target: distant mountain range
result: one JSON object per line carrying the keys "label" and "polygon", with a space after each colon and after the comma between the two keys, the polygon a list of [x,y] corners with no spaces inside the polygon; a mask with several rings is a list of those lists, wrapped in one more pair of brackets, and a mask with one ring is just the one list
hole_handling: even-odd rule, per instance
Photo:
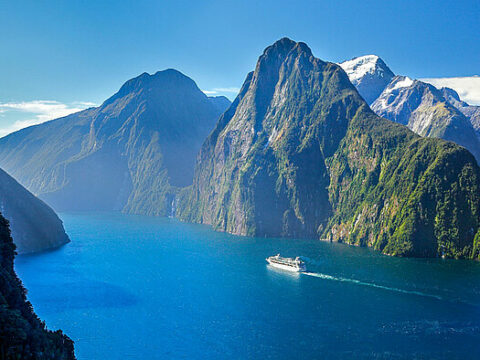
{"label": "distant mountain range", "polygon": [[166,216],[170,214],[172,201],[178,188],[191,184],[196,156],[204,139],[214,126],[217,119],[231,102],[224,97],[207,97],[190,78],[175,70],[170,69],[150,75],[145,73],[126,82],[117,93],[103,103],[100,107],[92,108],[55,120],[21,130],[0,139],[0,166],[15,177],[22,184],[57,210],[121,210],[131,213]]}
{"label": "distant mountain range", "polygon": [[414,80],[404,76],[395,76],[385,63],[378,56],[366,55],[339,64],[347,73],[351,81],[357,88],[359,92],[377,114],[388,119],[407,126],[421,136],[436,137],[455,142],[465,147],[473,153],[478,162],[480,158],[480,142],[478,132],[480,125],[480,107],[470,105],[461,101],[457,93],[452,89],[447,88],[437,89],[432,85],[418,80]]}
{"label": "distant mountain range", "polygon": [[433,257],[437,256],[478,258],[480,253],[480,170],[472,154],[451,142],[418,136],[403,126],[377,116],[359,94],[340,66],[315,58],[306,44],[284,38],[266,49],[258,61],[254,72],[248,74],[240,92],[230,108],[224,113],[203,145],[198,158],[193,186],[183,190],[178,201],[178,215],[181,219],[212,225],[215,229],[241,235],[258,236],[313,237],[373,247],[388,255]]}

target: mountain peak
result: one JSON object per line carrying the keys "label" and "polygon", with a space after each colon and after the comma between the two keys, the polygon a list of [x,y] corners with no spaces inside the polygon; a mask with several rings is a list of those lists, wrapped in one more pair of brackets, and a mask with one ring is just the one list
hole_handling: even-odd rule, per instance
{"label": "mountain peak", "polygon": [[148,74],[150,73],[145,72],[138,76],[126,81],[122,87],[128,87],[134,85],[143,85],[149,82],[154,81],[182,81],[193,82],[193,80],[179,71],[175,69],[170,68],[168,69],[158,71],[153,74]]}
{"label": "mountain peak", "polygon": [[286,37],[285,37],[278,40],[264,50],[264,55],[273,52],[288,52],[292,50],[295,46],[297,43],[294,41]]}
{"label": "mountain peak", "polygon": [[395,75],[378,55],[365,55],[363,56],[357,57],[339,64],[347,74],[350,80],[357,88],[360,93],[369,104],[373,103]]}
{"label": "mountain peak", "polygon": [[297,42],[286,37],[284,37],[266,48],[263,53],[262,57],[280,57],[284,58],[291,52],[295,50],[299,53],[306,53],[307,57],[312,55],[311,49],[308,46],[308,45],[302,42]]}
{"label": "mountain peak", "polygon": [[365,56],[356,57],[350,60],[339,63],[339,64],[349,76],[350,80],[353,82],[362,78],[369,74],[374,75],[376,74],[383,77],[391,75],[390,77],[394,76],[393,72],[389,69],[385,62],[377,55],[363,55]]}
{"label": "mountain peak", "polygon": [[164,70],[158,71],[152,74],[145,72],[125,82],[121,87],[118,92],[104,102],[103,106],[109,104],[120,98],[121,98],[131,93],[138,92],[146,88],[152,88],[170,90],[193,91],[200,91],[193,80],[176,69],[169,68]]}
{"label": "mountain peak", "polygon": [[458,94],[454,89],[447,87],[442,87],[440,90],[446,99],[450,101],[450,102],[454,101],[461,102],[460,98]]}

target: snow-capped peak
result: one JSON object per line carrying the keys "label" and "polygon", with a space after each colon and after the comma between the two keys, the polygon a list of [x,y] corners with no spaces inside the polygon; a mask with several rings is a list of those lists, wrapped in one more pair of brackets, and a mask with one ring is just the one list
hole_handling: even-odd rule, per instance
{"label": "snow-capped peak", "polygon": [[383,72],[384,70],[380,63],[381,59],[375,55],[367,55],[363,56],[357,57],[351,60],[346,61],[339,64],[344,70],[347,74],[352,82],[358,80],[362,78],[368,74],[374,74],[378,72]]}
{"label": "snow-capped peak", "polygon": [[381,58],[375,55],[365,55],[339,64],[347,74],[350,80],[369,105],[378,97],[395,75],[388,67]]}

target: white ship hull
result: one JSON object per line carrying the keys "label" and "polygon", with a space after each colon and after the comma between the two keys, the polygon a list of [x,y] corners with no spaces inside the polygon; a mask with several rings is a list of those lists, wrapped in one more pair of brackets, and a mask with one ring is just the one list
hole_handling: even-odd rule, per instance
{"label": "white ship hull", "polygon": [[288,271],[293,272],[302,272],[306,270],[303,268],[290,266],[288,265],[280,264],[269,259],[267,259],[268,263],[273,267]]}

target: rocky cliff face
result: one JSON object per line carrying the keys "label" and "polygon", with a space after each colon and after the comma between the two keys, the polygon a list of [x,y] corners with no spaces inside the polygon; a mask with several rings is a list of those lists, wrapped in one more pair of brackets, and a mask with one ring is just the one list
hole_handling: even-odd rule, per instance
{"label": "rocky cliff face", "polygon": [[32,306],[26,299],[26,291],[14,271],[13,265],[15,248],[11,238],[7,220],[0,214],[0,359],[36,359],[69,360],[75,359],[72,341],[59,330],[54,332],[46,330],[44,323],[33,312]]}
{"label": "rocky cliff face", "polygon": [[157,215],[170,215],[173,196],[179,187],[191,184],[195,158],[203,140],[212,129],[225,104],[224,99],[210,99],[200,91],[192,80],[179,72],[171,69],[151,75],[145,73],[126,82],[117,93],[97,108],[93,108],[53,121],[25,129],[0,139],[0,165],[25,186],[57,210],[121,210],[133,213]]}
{"label": "rocky cliff face", "polygon": [[452,141],[467,148],[476,158],[480,160],[480,143],[469,120],[443,96],[441,92],[432,85],[403,76],[395,76],[372,105],[372,110],[379,115],[388,119],[405,125],[421,136],[435,137]]}
{"label": "rocky cliff face", "polygon": [[317,237],[354,244],[371,246],[388,254],[402,256],[423,256],[478,257],[480,243],[478,239],[480,195],[479,180],[480,170],[470,152],[451,143],[436,139],[423,139],[401,125],[393,123],[374,114],[356,90],[341,67],[315,58],[306,44],[295,42],[285,38],[268,47],[258,61],[255,71],[249,74],[237,98],[220,119],[215,129],[204,143],[197,161],[193,186],[183,190],[178,199],[178,214],[181,219],[210,224],[216,229],[242,235],[262,236]]}
{"label": "rocky cliff face", "polygon": [[356,87],[359,92],[368,104],[373,103],[390,82],[395,75],[389,68],[382,59],[375,55],[365,55],[339,64],[347,74],[350,80]]}
{"label": "rocky cliff face", "polygon": [[19,253],[23,254],[41,251],[58,247],[69,242],[69,238],[65,232],[62,222],[51,208],[24,188],[0,168],[0,212],[9,220],[12,232],[12,236]]}

